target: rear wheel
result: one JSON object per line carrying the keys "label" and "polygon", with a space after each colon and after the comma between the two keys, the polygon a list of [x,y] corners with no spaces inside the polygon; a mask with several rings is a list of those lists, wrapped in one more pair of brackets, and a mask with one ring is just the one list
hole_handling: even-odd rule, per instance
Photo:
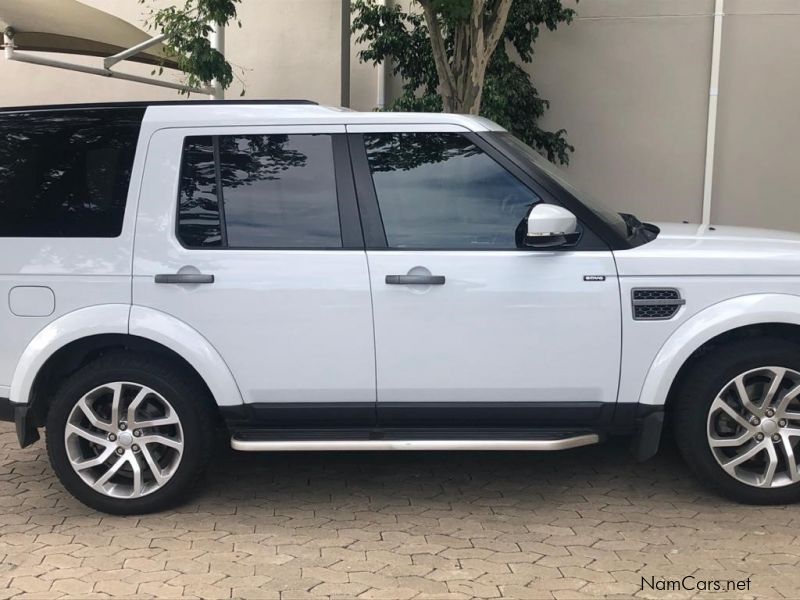
{"label": "rear wheel", "polygon": [[697,475],[731,498],[747,503],[764,504],[795,502],[800,500],[800,472],[798,468],[800,437],[800,345],[785,340],[768,338],[754,338],[738,341],[713,351],[701,359],[691,368],[679,390],[674,418],[675,434],[680,450]]}
{"label": "rear wheel", "polygon": [[182,498],[208,463],[213,439],[213,429],[205,389],[178,369],[171,369],[156,358],[120,353],[104,357],[88,365],[69,378],[59,390],[49,411],[46,428],[48,453],[55,472],[65,487],[79,500],[96,509],[117,514],[143,513],[164,509]]}

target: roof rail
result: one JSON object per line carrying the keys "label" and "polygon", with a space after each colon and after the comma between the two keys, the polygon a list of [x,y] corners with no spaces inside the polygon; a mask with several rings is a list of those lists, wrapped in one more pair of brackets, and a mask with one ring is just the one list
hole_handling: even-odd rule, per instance
{"label": "roof rail", "polygon": [[7,107],[0,107],[0,112],[22,112],[68,110],[80,110],[148,107],[153,106],[207,105],[319,105],[314,101],[303,99],[222,100],[208,100],[201,99],[195,100],[139,101],[66,104],[38,105]]}

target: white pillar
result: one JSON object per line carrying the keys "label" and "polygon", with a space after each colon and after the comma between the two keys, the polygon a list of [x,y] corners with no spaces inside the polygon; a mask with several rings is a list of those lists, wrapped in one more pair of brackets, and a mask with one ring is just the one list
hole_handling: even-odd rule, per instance
{"label": "white pillar", "polygon": [[[222,25],[214,24],[212,31],[209,37],[212,48],[218,51],[225,57],[225,27]],[[215,100],[225,100],[225,92],[222,86],[216,79],[210,82],[214,92],[210,95],[210,99]]]}
{"label": "white pillar", "polygon": [[715,143],[717,124],[717,116],[722,40],[722,29],[724,13],[724,0],[716,0],[715,7],[711,65],[707,130],[704,187],[702,210],[702,225],[709,225],[711,220],[711,209],[715,160]]}
{"label": "white pillar", "polygon": [[[387,56],[377,67],[377,77],[376,100],[377,109],[385,109],[386,99],[386,83],[387,75],[386,62],[389,60]],[[386,0],[378,0],[378,4],[382,7],[386,7]]]}
{"label": "white pillar", "polygon": [[13,31],[9,27],[4,33],[3,37],[4,43],[4,48],[5,58],[8,60],[13,59],[15,46],[13,40]]}

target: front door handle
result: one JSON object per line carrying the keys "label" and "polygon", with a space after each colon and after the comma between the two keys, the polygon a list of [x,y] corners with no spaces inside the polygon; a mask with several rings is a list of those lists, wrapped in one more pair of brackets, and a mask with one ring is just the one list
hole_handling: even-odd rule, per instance
{"label": "front door handle", "polygon": [[192,273],[177,273],[173,274],[155,274],[155,283],[160,284],[209,284],[214,283],[215,280],[214,275],[210,274]]}
{"label": "front door handle", "polygon": [[393,285],[445,285],[445,276],[437,275],[421,275],[409,274],[407,275],[387,275],[385,279],[386,284]]}

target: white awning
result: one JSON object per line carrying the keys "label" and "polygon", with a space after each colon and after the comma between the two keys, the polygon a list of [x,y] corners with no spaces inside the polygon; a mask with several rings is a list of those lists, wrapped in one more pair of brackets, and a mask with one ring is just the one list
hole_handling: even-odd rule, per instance
{"label": "white awning", "polygon": [[[151,36],[124,20],[75,0],[0,0],[0,28],[3,32],[9,28],[13,31],[13,40],[16,50],[52,52],[103,57],[109,57],[146,42]],[[175,61],[165,57],[163,44],[157,43],[125,59],[150,64],[162,64],[166,67],[177,68]]]}

